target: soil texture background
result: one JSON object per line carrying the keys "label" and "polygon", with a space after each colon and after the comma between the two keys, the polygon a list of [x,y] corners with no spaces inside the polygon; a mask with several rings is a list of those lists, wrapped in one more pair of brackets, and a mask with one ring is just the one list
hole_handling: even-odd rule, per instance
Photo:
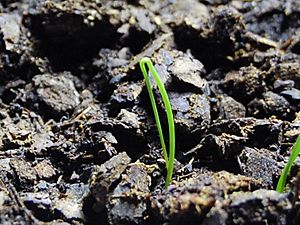
{"label": "soil texture background", "polygon": [[[111,225],[300,225],[300,159],[293,166],[284,194],[274,191],[282,170],[287,162],[291,148],[300,131],[300,0],[294,0],[63,0],[1,0],[0,5],[0,224]],[[145,55],[151,58],[167,89],[173,110],[176,130],[176,157],[173,179],[169,187],[165,188],[166,171],[150,101],[138,63]],[[152,82],[164,130],[167,131],[165,111],[156,84]]]}

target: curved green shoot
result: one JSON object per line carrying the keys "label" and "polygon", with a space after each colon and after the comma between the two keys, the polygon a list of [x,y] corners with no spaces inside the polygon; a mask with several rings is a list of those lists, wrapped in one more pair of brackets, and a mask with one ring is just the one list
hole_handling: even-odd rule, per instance
{"label": "curved green shoot", "polygon": [[291,168],[293,165],[300,152],[300,135],[299,135],[292,149],[291,154],[288,161],[283,170],[277,185],[276,190],[276,191],[281,193],[284,192],[285,184],[286,186],[287,177],[290,172]]}
{"label": "curved green shoot", "polygon": [[[168,95],[165,89],[164,85],[159,76],[151,61],[148,57],[143,57],[139,63],[142,72],[145,80],[146,85],[149,95],[152,106],[157,127],[163,152],[164,159],[166,163],[167,173],[166,181],[165,186],[168,187],[171,181],[173,172],[175,153],[175,131],[174,120],[171,106]],[[165,142],[161,125],[157,107],[154,95],[152,90],[148,73],[146,69],[146,64],[156,83],[162,98],[165,108],[167,116],[169,132],[169,152],[167,153]]]}

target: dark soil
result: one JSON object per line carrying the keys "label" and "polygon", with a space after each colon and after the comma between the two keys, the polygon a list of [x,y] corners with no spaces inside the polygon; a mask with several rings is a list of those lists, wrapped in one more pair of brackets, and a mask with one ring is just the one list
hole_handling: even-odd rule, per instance
{"label": "dark soil", "polygon": [[[300,0],[126,0],[119,1],[99,0],[2,0],[0,6],[0,224],[37,224],[158,225],[174,224],[183,225],[300,225],[300,160],[296,162],[289,177],[286,192],[281,194],[274,191],[281,172],[288,159],[291,147],[300,131]],[[151,57],[168,91],[175,117],[176,135],[176,159],[173,180],[168,188],[163,187],[166,171],[159,140],[148,95],[138,63],[143,56]],[[165,132],[166,128],[164,108],[155,84],[153,83]]]}

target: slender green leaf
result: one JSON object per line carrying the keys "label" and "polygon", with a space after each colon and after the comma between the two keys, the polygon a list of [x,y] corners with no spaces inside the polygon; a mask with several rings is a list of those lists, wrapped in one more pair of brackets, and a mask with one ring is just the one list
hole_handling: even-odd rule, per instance
{"label": "slender green leaf", "polygon": [[[166,163],[167,172],[166,183],[166,187],[168,187],[171,181],[172,177],[174,164],[175,154],[175,130],[174,121],[171,104],[163,83],[160,78],[150,59],[145,56],[140,62],[140,67],[144,77],[146,85],[149,95],[152,106],[157,127],[163,151],[163,155]],[[146,69],[146,65],[147,66],[153,77],[156,83],[162,98],[165,108],[167,116],[169,132],[169,152],[167,153],[165,142],[159,116],[157,107],[155,99],[151,85],[148,73]]]}
{"label": "slender green leaf", "polygon": [[293,165],[300,152],[300,135],[299,135],[292,149],[291,154],[287,163],[283,170],[277,185],[276,191],[280,192],[280,193],[284,192],[284,189],[286,184],[287,178],[290,172],[291,168]]}

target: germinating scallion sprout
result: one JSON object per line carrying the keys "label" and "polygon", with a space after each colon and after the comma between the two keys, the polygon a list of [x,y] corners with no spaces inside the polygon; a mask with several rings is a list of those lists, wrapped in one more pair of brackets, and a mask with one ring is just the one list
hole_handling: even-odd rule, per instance
{"label": "germinating scallion sprout", "polygon": [[291,154],[286,165],[285,166],[283,170],[277,185],[276,190],[277,191],[281,193],[284,192],[284,189],[286,185],[287,178],[294,163],[300,152],[300,136],[299,134],[295,143],[292,148]]}
{"label": "germinating scallion sprout", "polygon": [[[171,104],[167,93],[163,83],[161,80],[159,75],[153,65],[149,57],[145,57],[140,60],[139,64],[145,80],[146,85],[149,95],[154,114],[155,120],[157,127],[163,152],[164,159],[166,164],[167,174],[165,186],[166,185],[167,188],[170,184],[172,177],[174,164],[175,152],[175,130],[174,121]],[[157,85],[159,91],[161,95],[164,105],[166,111],[169,131],[169,152],[167,152],[165,141],[162,129],[158,111],[155,98],[153,92],[150,81],[146,66],[147,66]]]}

